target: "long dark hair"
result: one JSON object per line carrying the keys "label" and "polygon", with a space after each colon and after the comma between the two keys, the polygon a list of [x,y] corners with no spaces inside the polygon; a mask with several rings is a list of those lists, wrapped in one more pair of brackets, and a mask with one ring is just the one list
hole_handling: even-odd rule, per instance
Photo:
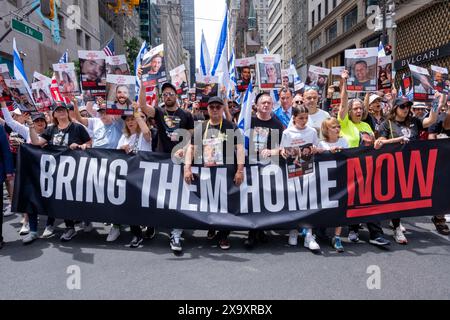
{"label": "long dark hair", "polygon": [[[396,111],[399,106],[400,105],[395,105],[390,111],[387,117],[387,120],[392,121],[396,121]],[[413,117],[411,111],[411,109],[407,116],[405,120],[405,124],[408,128],[409,127],[412,121]]]}

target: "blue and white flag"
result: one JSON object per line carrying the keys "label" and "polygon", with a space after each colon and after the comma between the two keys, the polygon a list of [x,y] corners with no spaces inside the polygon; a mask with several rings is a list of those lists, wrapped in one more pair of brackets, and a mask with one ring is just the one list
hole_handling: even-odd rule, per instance
{"label": "blue and white flag", "polygon": [[297,70],[294,63],[293,59],[291,59],[290,64],[290,74],[293,75],[294,79],[294,85],[295,91],[302,89],[305,85],[298,74]]}
{"label": "blue and white flag", "polygon": [[263,51],[264,54],[269,55],[270,53],[269,49],[266,47],[265,47]]}
{"label": "blue and white flag", "polygon": [[35,103],[31,89],[29,85],[28,79],[26,75],[22,61],[20,57],[20,53],[17,49],[16,42],[15,38],[13,38],[13,52],[14,72],[14,76],[16,80],[22,80],[34,104],[36,104]]}
{"label": "blue and white flag", "polygon": [[211,76],[216,76],[216,73],[228,71],[228,57],[227,47],[228,31],[228,10],[226,5],[225,8],[225,16],[222,25],[221,30],[216,49],[215,54],[214,62],[211,71]]}
{"label": "blue and white flag", "polygon": [[280,103],[279,93],[277,89],[275,89],[270,91],[270,95],[272,99],[274,104],[273,106],[273,110],[279,109],[278,108],[281,106]]}
{"label": "blue and white flag", "polygon": [[67,49],[66,51],[61,57],[58,62],[60,64],[69,63],[69,55]]}
{"label": "blue and white flag", "polygon": [[378,49],[378,56],[379,58],[386,57],[386,54],[384,46],[382,42],[380,40],[380,43]]}
{"label": "blue and white flag", "polygon": [[147,52],[147,44],[145,40],[142,44],[138,54],[135,61],[135,66],[136,86],[136,101],[138,101],[140,90],[140,80],[138,76],[138,68],[140,65],[143,57]]}
{"label": "blue and white flag", "polygon": [[200,56],[200,66],[201,72],[203,76],[206,76],[210,74],[211,66],[211,57],[208,48],[206,40],[202,29],[201,49]]}
{"label": "blue and white flag", "polygon": [[240,114],[238,121],[237,127],[242,130],[243,135],[245,138],[245,146],[246,150],[249,150],[250,135],[251,125],[252,111],[252,107],[255,97],[253,90],[253,84],[252,86],[253,79],[252,79],[245,94]]}
{"label": "blue and white flag", "polygon": [[237,80],[235,64],[235,57],[234,50],[233,48],[232,52],[229,65],[230,79],[230,85],[228,89],[228,98],[231,99],[233,98],[233,93],[232,95],[233,88],[236,94],[238,92],[237,87]]}

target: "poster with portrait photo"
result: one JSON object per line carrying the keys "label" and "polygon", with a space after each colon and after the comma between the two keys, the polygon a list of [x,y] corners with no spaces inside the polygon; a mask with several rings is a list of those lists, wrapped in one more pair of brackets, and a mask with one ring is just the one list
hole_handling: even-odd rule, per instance
{"label": "poster with portrait photo", "polygon": [[5,64],[0,64],[0,102],[5,102],[8,108],[8,109],[13,110],[13,100],[10,88],[7,85],[5,80],[9,79],[10,80],[11,78],[8,66]]}
{"label": "poster with portrait photo", "polygon": [[450,86],[449,73],[447,68],[445,68],[437,66],[432,65],[431,68],[433,81],[434,89],[438,91],[439,92],[447,94],[449,93]]}
{"label": "poster with portrait photo", "polygon": [[44,81],[46,81],[51,82],[52,80],[52,79],[40,73],[35,71],[33,74],[33,82]]}
{"label": "poster with portrait photo", "polygon": [[291,179],[303,176],[314,172],[314,165],[313,144],[306,144],[301,146],[294,146],[285,148],[287,155],[286,163],[288,174],[288,178]]}
{"label": "poster with portrait photo", "polygon": [[10,90],[13,101],[18,105],[19,109],[23,112],[37,112],[36,108],[24,82],[21,80],[5,79],[5,83]]}
{"label": "poster with portrait photo", "polygon": [[207,111],[208,102],[210,98],[218,96],[219,90],[219,78],[217,77],[197,75],[196,78],[196,98],[199,103],[200,110],[206,114]]}
{"label": "poster with portrait photo", "polygon": [[393,80],[392,71],[392,56],[386,56],[384,57],[379,57],[378,60],[378,91],[381,91],[385,93],[391,93],[392,89]]}
{"label": "poster with portrait photo", "polygon": [[235,61],[236,77],[237,87],[238,93],[246,92],[251,80],[254,87],[256,83],[256,57],[248,57],[250,58],[236,59]]}
{"label": "poster with portrait photo", "polygon": [[411,78],[413,89],[413,93],[414,101],[423,102],[432,102],[434,99],[434,87],[432,79],[428,69],[409,64],[410,74],[411,72]]}
{"label": "poster with portrait photo", "polygon": [[163,83],[167,81],[165,61],[164,52],[164,43],[152,49],[144,55],[141,65],[142,69],[142,79],[145,86],[149,86],[154,87],[161,83]]}
{"label": "poster with portrait photo", "polygon": [[63,96],[68,96],[79,95],[81,91],[80,90],[79,83],[77,77],[74,63],[66,63],[64,64],[53,64],[53,69],[55,73],[55,77],[58,85],[59,93]]}
{"label": "poster with portrait photo", "polygon": [[42,81],[39,81],[32,83],[32,92],[34,100],[36,104],[36,109],[40,112],[49,111],[54,101],[52,97],[50,88],[52,83],[45,80]]}
{"label": "poster with portrait photo", "polygon": [[180,94],[185,94],[189,91],[189,87],[187,79],[186,68],[184,64],[170,71],[171,83],[175,86],[177,90],[177,94],[182,95]]}
{"label": "poster with portrait photo", "polygon": [[261,90],[271,90],[276,88],[280,89],[282,85],[281,70],[281,55],[256,55],[257,71],[257,79],[259,86]]}
{"label": "poster with portrait photo", "polygon": [[349,73],[347,84],[348,91],[357,92],[372,92],[377,90],[378,78],[377,72],[378,56],[378,48],[358,48],[360,49],[345,50],[345,66]]}
{"label": "poster with portrait photo", "polygon": [[326,93],[327,89],[328,78],[329,78],[331,70],[329,69],[311,65],[309,68],[307,79],[305,83],[308,86],[313,87],[317,87],[318,89],[318,93],[320,98],[323,98]]}
{"label": "poster with portrait photo", "polygon": [[114,115],[133,115],[133,110],[132,103],[134,99],[135,95],[136,80],[135,76],[107,75],[107,87],[106,85],[107,97],[106,101],[107,103],[107,113]]}
{"label": "poster with portrait photo", "polygon": [[294,90],[294,76],[290,73],[290,69],[283,69],[281,70],[282,78],[282,87],[286,87],[292,89],[290,90]]}
{"label": "poster with portrait photo", "polygon": [[117,56],[106,56],[106,66],[107,74],[120,75],[131,75],[130,72],[126,57],[125,55],[119,55]]}
{"label": "poster with portrait photo", "polygon": [[80,78],[82,90],[86,91],[90,90],[92,95],[95,96],[101,95],[105,96],[106,84],[106,54],[102,51],[87,51],[82,50],[78,51],[80,66]]}
{"label": "poster with portrait photo", "polygon": [[188,92],[189,97],[189,101],[192,103],[196,102],[197,100],[196,92],[196,88],[190,88]]}

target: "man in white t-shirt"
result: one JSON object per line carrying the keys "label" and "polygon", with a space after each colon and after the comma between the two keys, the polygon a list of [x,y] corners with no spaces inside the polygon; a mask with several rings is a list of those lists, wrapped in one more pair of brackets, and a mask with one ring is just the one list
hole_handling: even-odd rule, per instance
{"label": "man in white t-shirt", "polygon": [[304,97],[304,105],[308,108],[309,112],[309,119],[307,125],[315,129],[320,135],[320,131],[323,121],[330,118],[330,114],[323,110],[318,107],[319,100],[319,96],[318,92],[314,89],[310,88],[305,90]]}

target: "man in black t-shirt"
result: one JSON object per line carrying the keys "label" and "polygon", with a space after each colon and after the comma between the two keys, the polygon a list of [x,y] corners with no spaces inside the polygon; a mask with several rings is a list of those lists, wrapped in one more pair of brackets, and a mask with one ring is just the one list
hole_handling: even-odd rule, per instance
{"label": "man in black t-shirt", "polygon": [[[177,131],[180,129],[189,130],[192,137],[194,126],[194,121],[191,113],[185,111],[180,108],[177,101],[177,88],[170,83],[165,83],[162,87],[162,95],[164,102],[164,106],[160,107],[147,105],[145,94],[145,86],[141,80],[141,90],[139,100],[141,109],[149,118],[154,119],[158,132],[158,142],[157,151],[163,153],[172,154],[179,159],[184,158],[184,150],[182,146],[188,145],[190,141],[184,141]],[[173,229],[171,236],[170,245],[173,252],[178,253],[182,251],[181,240],[182,229]]]}
{"label": "man in black t-shirt", "polygon": [[[199,125],[195,130],[201,130],[201,134],[195,134],[190,147],[187,149],[184,175],[186,183],[190,184],[195,180],[192,171],[192,160],[195,158],[202,161],[196,161],[196,163],[200,163],[205,167],[215,167],[233,164],[237,167],[234,180],[237,187],[242,184],[244,177],[244,172],[245,154],[242,135],[239,129],[234,126],[234,124],[223,118],[225,104],[221,98],[215,97],[209,99],[208,106],[208,112],[210,120]],[[221,230],[217,235],[219,242],[219,247],[223,250],[227,250],[231,247],[227,238],[230,233],[228,230]],[[208,238],[213,239],[216,235],[214,230],[208,230]],[[202,136],[201,141],[195,141],[196,136]]]}

